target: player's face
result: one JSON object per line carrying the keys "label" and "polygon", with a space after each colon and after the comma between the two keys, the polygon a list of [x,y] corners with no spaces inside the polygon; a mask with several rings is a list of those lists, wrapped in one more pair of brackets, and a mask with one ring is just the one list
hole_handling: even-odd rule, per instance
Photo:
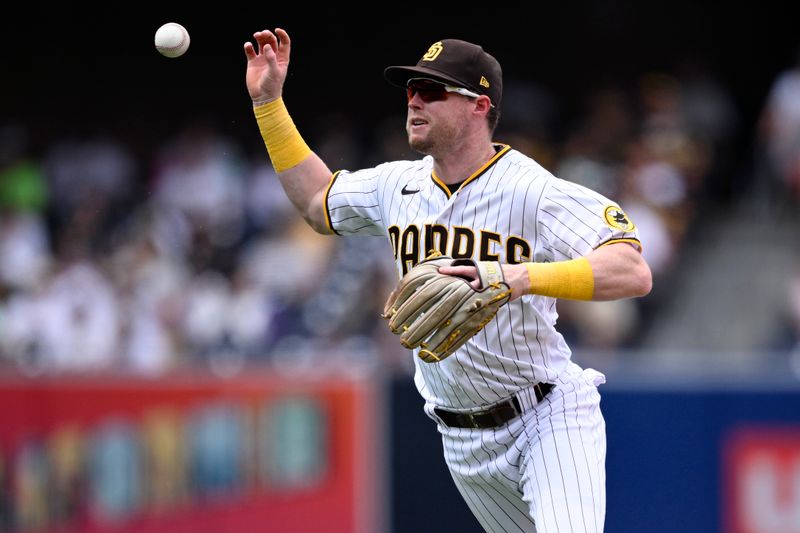
{"label": "player's face", "polygon": [[406,128],[410,147],[416,151],[428,155],[435,155],[443,154],[457,147],[468,126],[468,113],[472,105],[471,98],[447,91],[443,85],[427,80],[410,82],[408,89],[408,111]]}

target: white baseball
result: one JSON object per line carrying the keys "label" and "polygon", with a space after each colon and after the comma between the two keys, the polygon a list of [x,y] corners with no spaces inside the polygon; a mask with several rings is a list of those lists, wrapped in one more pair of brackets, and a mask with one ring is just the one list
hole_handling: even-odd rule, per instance
{"label": "white baseball", "polygon": [[178,23],[171,22],[163,25],[155,32],[155,45],[158,52],[167,57],[174,58],[183,55],[188,49],[190,42],[190,38],[186,29]]}

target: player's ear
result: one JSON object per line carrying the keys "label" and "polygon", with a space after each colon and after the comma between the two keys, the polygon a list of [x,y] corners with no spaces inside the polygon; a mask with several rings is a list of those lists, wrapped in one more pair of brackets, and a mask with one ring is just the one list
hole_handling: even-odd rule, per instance
{"label": "player's ear", "polygon": [[491,107],[491,101],[489,97],[484,95],[482,95],[475,99],[476,111],[482,114],[487,114]]}

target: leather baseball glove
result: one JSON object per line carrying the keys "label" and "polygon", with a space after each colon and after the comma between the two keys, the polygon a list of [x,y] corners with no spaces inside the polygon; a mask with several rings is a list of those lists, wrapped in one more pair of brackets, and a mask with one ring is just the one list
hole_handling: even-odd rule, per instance
{"label": "leather baseball glove", "polygon": [[[383,318],[388,320],[391,331],[400,336],[400,341],[403,346],[410,349],[421,347],[419,358],[428,363],[441,361],[449,356],[493,319],[499,308],[509,300],[511,293],[510,287],[504,280],[501,265],[497,262],[456,259],[438,254],[430,256],[410,270],[400,281],[389,297],[384,308]],[[470,284],[470,280],[440,273],[439,266],[476,266],[481,287],[476,290]]]}

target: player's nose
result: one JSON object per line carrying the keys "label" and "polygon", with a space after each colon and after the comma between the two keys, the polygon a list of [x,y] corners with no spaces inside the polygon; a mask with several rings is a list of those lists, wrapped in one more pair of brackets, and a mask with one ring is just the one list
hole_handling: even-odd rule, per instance
{"label": "player's nose", "polygon": [[408,108],[414,109],[418,109],[423,106],[424,102],[418,93],[414,93],[408,100]]}

